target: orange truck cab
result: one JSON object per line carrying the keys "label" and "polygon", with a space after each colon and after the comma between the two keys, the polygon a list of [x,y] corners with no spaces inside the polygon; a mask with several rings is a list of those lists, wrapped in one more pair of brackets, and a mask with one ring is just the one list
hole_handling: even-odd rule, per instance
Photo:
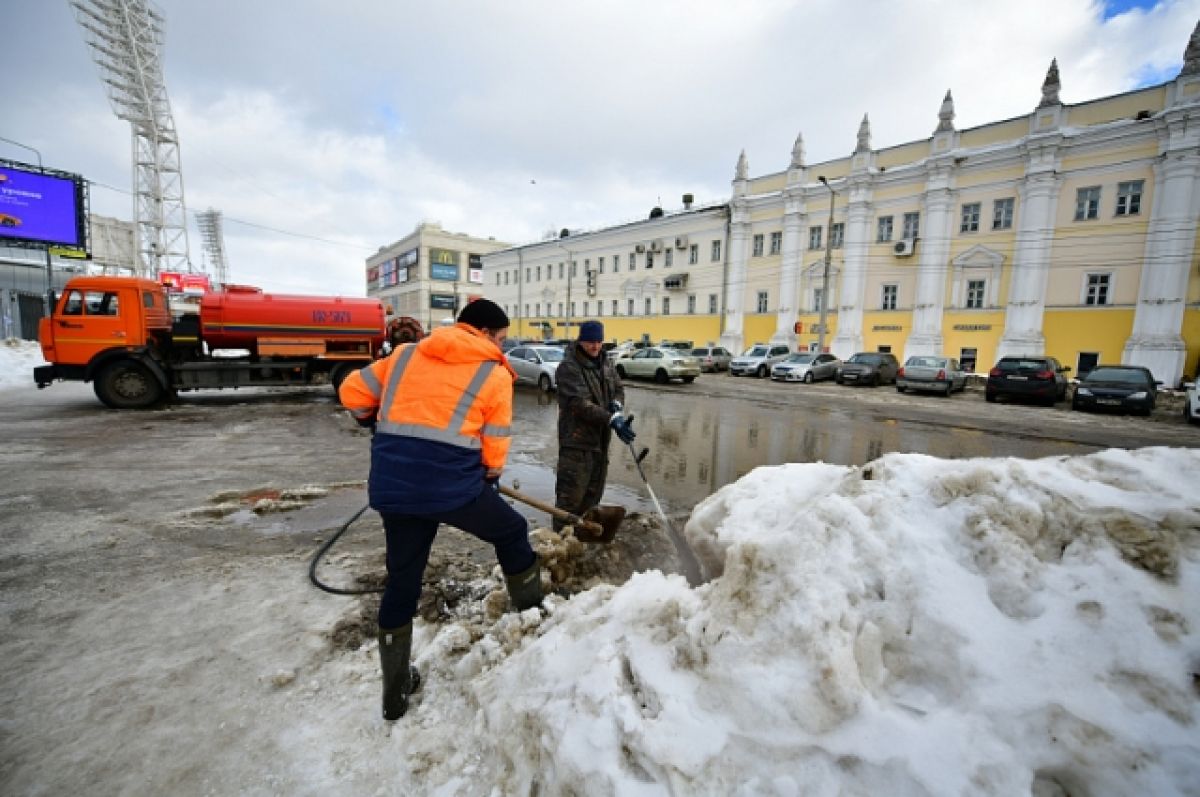
{"label": "orange truck cab", "polygon": [[[112,408],[145,408],[180,390],[229,387],[331,384],[336,388],[349,372],[368,364],[381,352],[385,337],[383,305],[374,299],[272,295],[250,287],[204,294],[198,313],[186,313],[177,318],[172,315],[163,286],[153,280],[130,277],[90,276],[71,279],[55,302],[50,317],[40,320],[39,336],[46,365],[34,369],[34,379],[40,389],[58,380],[93,381],[96,396]],[[211,356],[219,349],[224,356]]]}

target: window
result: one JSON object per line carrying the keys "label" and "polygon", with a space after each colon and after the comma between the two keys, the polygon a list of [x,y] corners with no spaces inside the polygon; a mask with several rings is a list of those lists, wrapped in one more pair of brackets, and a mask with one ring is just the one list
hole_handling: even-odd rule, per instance
{"label": "window", "polygon": [[528,283],[532,281],[531,277],[532,273],[532,267],[525,267],[525,282]]}
{"label": "window", "polygon": [[[118,295],[114,292],[86,291],[83,298],[83,312],[89,315],[98,316],[115,316],[119,314],[119,304]],[[77,294],[73,294],[67,308],[67,314],[80,314],[78,309],[71,310],[78,307]]]}
{"label": "window", "polygon": [[763,256],[764,252],[764,234],[755,234],[753,237],[753,251],[752,256],[757,257]]}
{"label": "window", "polygon": [[893,216],[882,216],[877,219],[877,242],[881,243],[891,241],[893,234]]}
{"label": "window", "polygon": [[781,253],[782,245],[782,231],[771,232],[770,243],[770,255],[777,255]]}
{"label": "window", "polygon": [[646,269],[652,269],[654,266],[654,256],[653,252],[646,252]]}
{"label": "window", "polygon": [[696,302],[696,298],[694,294],[688,296],[687,301],[687,314],[695,314]]}
{"label": "window", "polygon": [[1077,190],[1076,206],[1074,220],[1088,220],[1098,218],[1101,188],[1097,186],[1082,188]]}
{"label": "window", "polygon": [[822,308],[824,289],[818,288],[813,290],[813,312],[820,312]]}
{"label": "window", "polygon": [[618,300],[614,299],[611,302],[611,315],[616,316],[618,315]]}
{"label": "window", "polygon": [[768,313],[768,291],[757,291],[757,313]]}
{"label": "window", "polygon": [[602,257],[598,257],[597,263],[598,267],[598,273],[604,273],[605,269],[605,257],[601,256]]}
{"label": "window", "polygon": [[919,236],[919,212],[912,212],[903,214],[903,238],[906,240],[916,240]]}
{"label": "window", "polygon": [[501,283],[501,273],[497,272],[495,276],[496,285],[499,286]]}
{"label": "window", "polygon": [[582,305],[583,309],[582,315],[586,318],[589,314],[589,301],[585,300]]}
{"label": "window", "polygon": [[573,318],[576,316],[576,304],[573,300],[570,304],[570,314]]}
{"label": "window", "polygon": [[530,314],[530,308],[529,304],[525,304],[525,307],[524,314],[527,318]]}
{"label": "window", "polygon": [[1085,305],[1109,305],[1110,282],[1111,274],[1098,274],[1092,273],[1087,275]]}
{"label": "window", "polygon": [[664,268],[670,268],[673,264],[673,249],[667,248],[664,254]]}
{"label": "window", "polygon": [[628,299],[628,315],[633,317],[634,313],[634,299]]}
{"label": "window", "polygon": [[652,300],[650,297],[646,297],[644,303],[645,311],[645,315],[648,316],[652,315]]}
{"label": "window", "polygon": [[[541,266],[537,266],[535,270],[535,280],[540,282],[542,278],[542,270]],[[549,277],[549,274],[546,275]]]}
{"label": "window", "polygon": [[577,276],[577,263],[574,261],[570,261],[570,277],[573,278]]}
{"label": "window", "polygon": [[709,314],[716,314],[718,311],[718,294],[709,294],[708,311]]}
{"label": "window", "polygon": [[689,264],[693,264],[693,265],[698,263],[698,244],[692,244],[689,248]]}
{"label": "window", "polygon": [[597,317],[603,317],[603,302],[598,299],[596,307],[596,313]]}
{"label": "window", "polygon": [[960,348],[960,358],[959,358],[961,370],[970,373],[974,373],[976,368],[978,354],[977,349],[973,348]]}
{"label": "window", "polygon": [[1133,215],[1139,214],[1144,181],[1138,180],[1118,183],[1116,210],[1116,216]]}
{"label": "window", "polygon": [[534,315],[536,316],[540,316],[541,314],[541,307],[540,303],[535,303],[534,307],[535,307]]}
{"label": "window", "polygon": [[822,236],[823,228],[819,226],[811,226],[809,229],[809,250],[819,250],[822,246]]}
{"label": "window", "polygon": [[666,316],[670,314],[670,297],[663,297],[662,302],[662,315]]}
{"label": "window", "polygon": [[979,225],[981,209],[981,203],[968,203],[962,205],[962,209],[960,228],[960,232],[964,233],[971,232],[977,232],[979,229]]}
{"label": "window", "polygon": [[844,223],[833,223],[830,235],[832,248],[839,248],[843,246],[844,240]]}
{"label": "window", "polygon": [[564,316],[564,303],[559,301],[558,306],[558,311],[557,316]]}
{"label": "window", "polygon": [[628,271],[634,271],[636,267],[636,253],[631,252],[629,255],[628,264]]}
{"label": "window", "polygon": [[882,286],[881,309],[886,310],[896,310],[898,287],[896,284],[886,284]]}
{"label": "window", "polygon": [[711,255],[710,260],[713,262],[717,262],[721,260],[721,240],[714,240],[711,244]]}
{"label": "window", "polygon": [[613,269],[614,273],[619,272],[620,268],[620,254],[616,255],[613,255]]}
{"label": "window", "polygon": [[1077,359],[1076,374],[1078,378],[1082,379],[1091,371],[1095,369],[1099,362],[1099,352],[1080,352]]}
{"label": "window", "polygon": [[992,230],[1012,229],[1013,219],[1014,198],[1008,198],[995,200],[993,206],[993,221]]}
{"label": "window", "polygon": [[504,271],[504,279],[503,281],[505,285],[511,284],[509,282],[509,278],[510,276],[508,271]]}
{"label": "window", "polygon": [[983,309],[986,286],[986,280],[968,280],[967,285],[965,307],[968,309]]}

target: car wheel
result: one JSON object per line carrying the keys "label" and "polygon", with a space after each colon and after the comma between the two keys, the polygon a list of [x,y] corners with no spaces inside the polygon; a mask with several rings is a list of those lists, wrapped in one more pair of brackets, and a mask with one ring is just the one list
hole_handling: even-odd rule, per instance
{"label": "car wheel", "polygon": [[810,384],[814,382],[814,377],[811,371],[805,373],[803,380],[805,384]]}
{"label": "car wheel", "polygon": [[765,365],[760,365],[757,370],[756,374],[759,379],[764,378],[768,375],[768,371]]}
{"label": "car wheel", "polygon": [[623,366],[619,365],[616,368],[616,372],[621,379],[625,379],[627,375],[625,370]]}
{"label": "car wheel", "polygon": [[881,377],[877,371],[873,376],[868,385],[873,388],[878,387],[881,383]]}
{"label": "car wheel", "polygon": [[1073,400],[1071,406],[1072,411],[1082,411],[1082,407],[1078,402]]}
{"label": "car wheel", "polygon": [[947,383],[944,391],[943,396],[950,397],[953,391],[953,383]]}
{"label": "car wheel", "polygon": [[552,388],[551,380],[548,375],[542,374],[539,378],[538,384],[540,389],[544,392],[550,392]]}
{"label": "car wheel", "polygon": [[839,385],[843,385],[844,383],[843,379],[839,376],[840,377],[835,377],[835,383]]}
{"label": "car wheel", "polygon": [[989,403],[995,403],[998,397],[994,394],[989,392],[985,392],[985,400]]}
{"label": "car wheel", "polygon": [[1185,405],[1185,417],[1190,424],[1200,424],[1200,416],[1196,415],[1192,412],[1190,403]]}
{"label": "car wheel", "polygon": [[900,393],[904,393],[907,391],[907,387],[898,385],[896,385],[896,390]]}
{"label": "car wheel", "polygon": [[665,384],[669,382],[669,377],[666,371],[660,368],[656,372],[654,378],[655,382],[659,384]]}
{"label": "car wheel", "polygon": [[696,378],[695,376],[686,376],[682,378],[683,383],[690,384],[694,382]]}

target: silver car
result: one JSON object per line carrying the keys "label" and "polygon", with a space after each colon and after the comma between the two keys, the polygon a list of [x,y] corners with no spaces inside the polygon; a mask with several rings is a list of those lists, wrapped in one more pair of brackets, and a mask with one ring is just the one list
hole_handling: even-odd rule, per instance
{"label": "silver car", "polygon": [[810,383],[824,379],[831,379],[835,376],[837,368],[842,362],[834,355],[827,353],[820,354],[804,352],[791,355],[785,360],[773,366],[771,370],[771,379],[777,381],[788,381]]}
{"label": "silver car", "polygon": [[537,385],[541,390],[548,392],[556,388],[556,371],[565,354],[562,348],[551,346],[518,346],[507,353],[509,364],[517,375],[517,381]]}
{"label": "silver car", "polygon": [[739,356],[731,360],[729,370],[731,375],[753,374],[760,378],[767,377],[775,364],[784,360],[792,353],[786,345],[755,344]]}
{"label": "silver car", "polygon": [[671,379],[679,378],[686,383],[691,383],[701,374],[698,360],[683,351],[658,348],[645,348],[626,358],[619,359],[616,364],[616,371],[621,378],[634,377],[652,378],[659,383],[666,383]]}
{"label": "silver car", "polygon": [[932,391],[948,396],[953,392],[965,390],[967,375],[960,367],[957,359],[938,356],[912,356],[907,359],[903,367],[898,370],[895,383],[897,391],[904,392],[909,389]]}
{"label": "silver car", "polygon": [[699,347],[691,350],[691,355],[697,358],[702,371],[708,371],[717,372],[728,369],[732,356],[729,351],[722,347]]}

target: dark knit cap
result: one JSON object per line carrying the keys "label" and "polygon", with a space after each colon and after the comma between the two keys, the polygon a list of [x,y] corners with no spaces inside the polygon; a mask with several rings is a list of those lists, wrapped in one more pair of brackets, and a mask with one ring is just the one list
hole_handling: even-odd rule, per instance
{"label": "dark knit cap", "polygon": [[510,320],[500,306],[489,300],[482,298],[469,302],[459,315],[458,322],[467,324],[478,329],[498,330],[510,327]]}
{"label": "dark knit cap", "polygon": [[604,339],[604,328],[602,323],[598,321],[591,320],[583,322],[580,326],[579,342],[602,342]]}

